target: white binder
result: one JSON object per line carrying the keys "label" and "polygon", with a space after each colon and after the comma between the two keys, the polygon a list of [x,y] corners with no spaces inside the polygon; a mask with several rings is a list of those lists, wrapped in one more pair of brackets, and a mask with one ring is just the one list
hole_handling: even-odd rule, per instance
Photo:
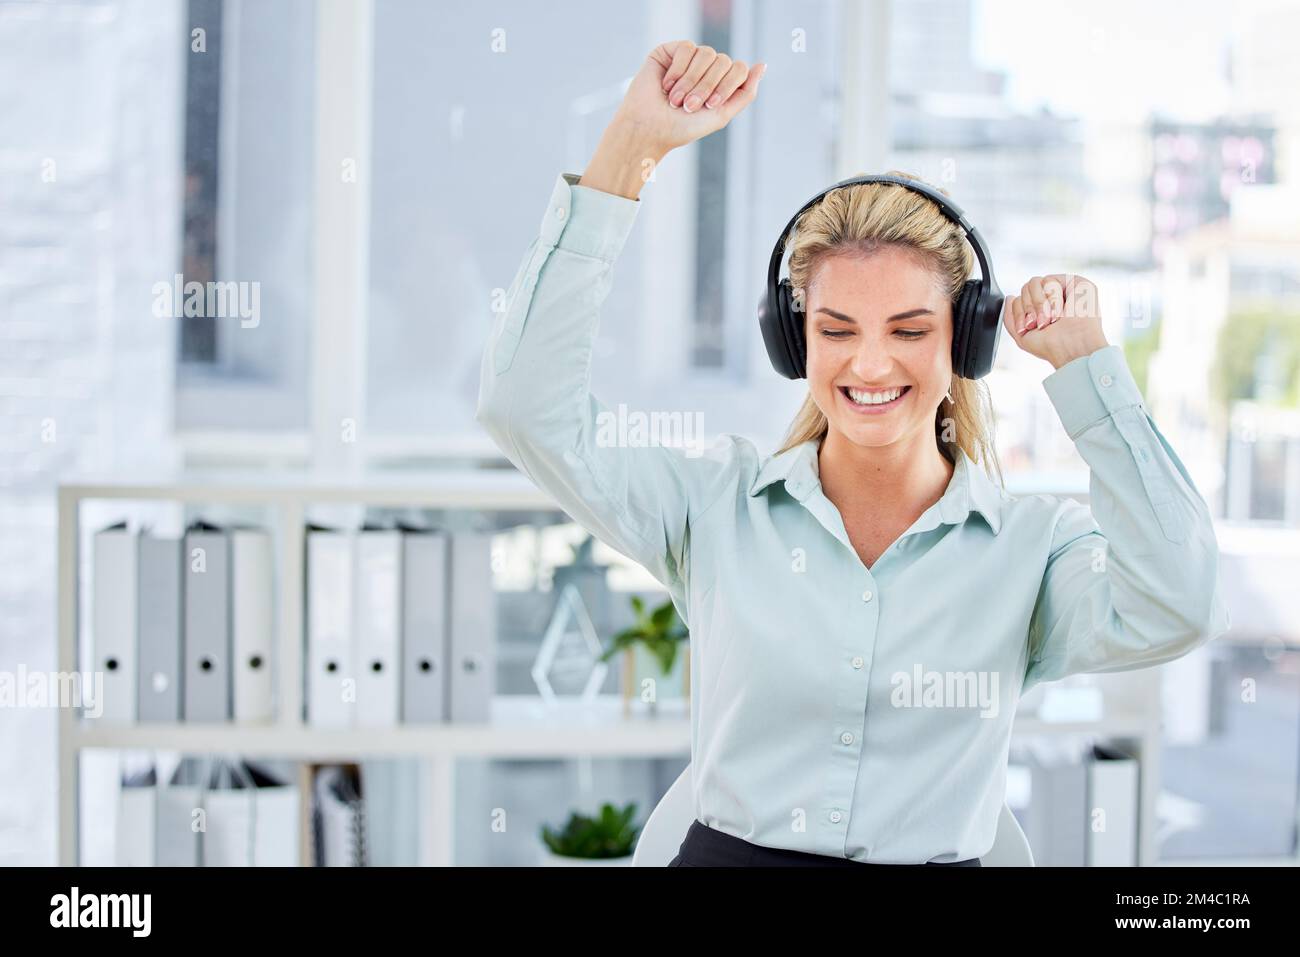
{"label": "white binder", "polygon": [[194,723],[223,723],[231,720],[230,561],[228,532],[214,525],[199,521],[191,524],[185,533],[184,618],[184,676],[182,682],[184,721]]}
{"label": "white binder", "polygon": [[299,829],[298,819],[299,795],[296,785],[287,784],[241,760],[222,760],[214,766],[215,773],[201,798],[206,812],[206,830],[202,836],[201,863],[207,867],[242,866],[293,866],[297,864]]}
{"label": "white binder", "polygon": [[95,709],[102,709],[99,720],[105,723],[122,724],[134,723],[137,715],[137,597],[137,535],[123,522],[95,533],[93,540],[92,583],[92,670],[102,675],[101,701],[94,702]]}
{"label": "white binder", "polygon": [[401,697],[402,722],[410,724],[442,723],[448,719],[447,633],[448,627],[447,587],[448,537],[444,532],[408,528],[403,535],[402,576],[402,680]]}
{"label": "white binder", "polygon": [[155,771],[151,769],[145,773],[128,776],[120,781],[116,828],[114,834],[115,853],[113,865],[117,867],[153,867],[156,862],[156,807],[157,793]]}
{"label": "white binder", "polygon": [[266,723],[272,720],[273,682],[272,658],[274,629],[273,606],[273,558],[270,534],[260,529],[236,529],[231,532],[231,621],[233,652],[233,705],[235,722]]}
{"label": "white binder", "polygon": [[1026,833],[1037,866],[1085,867],[1088,824],[1087,764],[1074,742],[1039,741],[1031,746],[1028,763],[1031,777],[1030,805]]}
{"label": "white binder", "polygon": [[354,667],[353,600],[354,532],[313,527],[308,528],[307,539],[307,724],[321,728],[345,728],[355,725],[356,687]]}
{"label": "white binder", "polygon": [[157,537],[143,530],[138,539],[137,566],[137,686],[137,720],[142,723],[177,723],[182,717],[183,638],[183,610],[182,543],[178,538]]}
{"label": "white binder", "polygon": [[155,815],[155,858],[157,866],[194,867],[200,865],[200,843],[203,823],[198,812],[202,805],[202,787],[200,781],[201,763],[192,758],[184,758],[176,767],[170,778],[165,783],[160,779],[156,792]]}
{"label": "white binder", "polygon": [[1138,765],[1134,757],[1108,744],[1098,743],[1093,746],[1092,759],[1088,765],[1088,822],[1087,867],[1137,867]]}
{"label": "white binder", "polygon": [[366,820],[384,823],[365,831],[366,859],[367,866],[388,867],[414,867],[419,865],[420,834],[429,825],[421,800],[422,789],[420,783],[421,769],[418,761],[395,760],[386,758],[362,759],[359,765],[362,796]]}
{"label": "white binder", "polygon": [[496,649],[496,614],[491,565],[491,534],[478,532],[453,532],[450,541],[449,584],[450,720],[454,722],[487,722],[490,717],[490,706],[495,687]]}
{"label": "white binder", "polygon": [[356,537],[354,619],[357,689],[356,725],[364,727],[392,727],[398,723],[400,698],[401,537],[400,531],[364,527]]}

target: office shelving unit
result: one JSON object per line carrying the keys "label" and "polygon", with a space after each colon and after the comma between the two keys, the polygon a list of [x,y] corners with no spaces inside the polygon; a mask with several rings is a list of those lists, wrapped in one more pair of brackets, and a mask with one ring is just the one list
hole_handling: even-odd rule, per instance
{"label": "office shelving unit", "polygon": [[[158,724],[114,725],[84,720],[75,708],[60,708],[58,744],[58,859],[61,866],[76,866],[79,862],[80,755],[87,750],[150,750],[274,757],[299,762],[353,761],[365,757],[411,757],[420,761],[420,864],[453,864],[455,762],[458,756],[549,759],[584,756],[619,757],[689,757],[690,725],[687,701],[662,701],[654,714],[637,704],[625,715],[621,695],[605,695],[588,705],[575,702],[549,706],[536,696],[495,696],[489,722],[399,726],[389,729],[316,729],[303,721],[305,519],[312,505],[548,512],[559,509],[522,475],[507,470],[325,475],[254,473],[63,483],[58,488],[58,668],[61,673],[79,672],[81,505],[87,501],[124,500],[210,505],[252,505],[272,508],[277,547],[277,717],[271,724]],[[1124,741],[1140,760],[1139,865],[1154,864],[1155,795],[1158,789],[1159,717],[1153,706],[1145,711],[1107,716],[1100,721],[1053,723],[1025,715],[1016,720],[1015,736],[1075,734]],[[310,863],[310,844],[305,826],[299,840],[299,863]],[[300,820],[307,821],[310,796],[303,788]]]}

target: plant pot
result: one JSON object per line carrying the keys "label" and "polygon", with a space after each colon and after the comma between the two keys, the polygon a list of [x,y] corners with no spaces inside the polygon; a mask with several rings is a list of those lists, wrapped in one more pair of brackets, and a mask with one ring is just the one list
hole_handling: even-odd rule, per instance
{"label": "plant pot", "polygon": [[539,865],[555,867],[624,867],[631,866],[632,854],[614,858],[580,858],[557,854],[552,851],[548,845],[542,843],[539,850]]}

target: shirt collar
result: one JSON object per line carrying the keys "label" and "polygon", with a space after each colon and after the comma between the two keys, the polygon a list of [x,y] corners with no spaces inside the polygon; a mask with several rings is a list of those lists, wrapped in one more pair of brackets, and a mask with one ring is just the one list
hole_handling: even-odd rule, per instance
{"label": "shirt collar", "polygon": [[[982,468],[973,463],[964,451],[958,448],[954,473],[949,485],[938,503],[940,522],[950,524],[961,524],[973,510],[979,512],[996,535],[1000,531],[1006,499],[1003,493]],[[788,493],[802,503],[819,483],[817,458],[821,439],[810,439],[783,452],[767,457],[749,489],[750,496],[757,496],[767,487],[777,482],[784,482]]]}

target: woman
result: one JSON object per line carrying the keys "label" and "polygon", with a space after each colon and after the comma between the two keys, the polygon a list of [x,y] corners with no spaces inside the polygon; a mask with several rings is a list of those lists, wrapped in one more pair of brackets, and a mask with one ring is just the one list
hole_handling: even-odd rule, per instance
{"label": "woman", "polygon": [[724,864],[977,864],[995,840],[1016,701],[1031,685],[1071,674],[1147,667],[1179,657],[1229,627],[1217,582],[1217,547],[1207,507],[1149,415],[1120,350],[1105,341],[1090,282],[1058,276],[1033,278],[1007,304],[1002,321],[1019,347],[1053,364],[1043,386],[1091,473],[1091,507],[1041,494],[1011,498],[984,473],[995,458],[979,389],[952,373],[952,298],[972,269],[971,248],[931,200],[899,185],[852,185],[833,191],[800,218],[789,246],[791,281],[803,296],[809,394],[782,451],[764,457],[743,436],[725,435],[704,452],[612,440],[600,425],[607,408],[587,391],[592,347],[612,268],[637,216],[640,186],[667,152],[722,127],[754,100],[765,65],[750,66],[684,40],[650,53],[581,177],[563,173],[492,331],[483,362],[478,418],[509,458],[595,536],[647,567],[666,588],[691,631],[691,735],[695,817],[672,866]]}

